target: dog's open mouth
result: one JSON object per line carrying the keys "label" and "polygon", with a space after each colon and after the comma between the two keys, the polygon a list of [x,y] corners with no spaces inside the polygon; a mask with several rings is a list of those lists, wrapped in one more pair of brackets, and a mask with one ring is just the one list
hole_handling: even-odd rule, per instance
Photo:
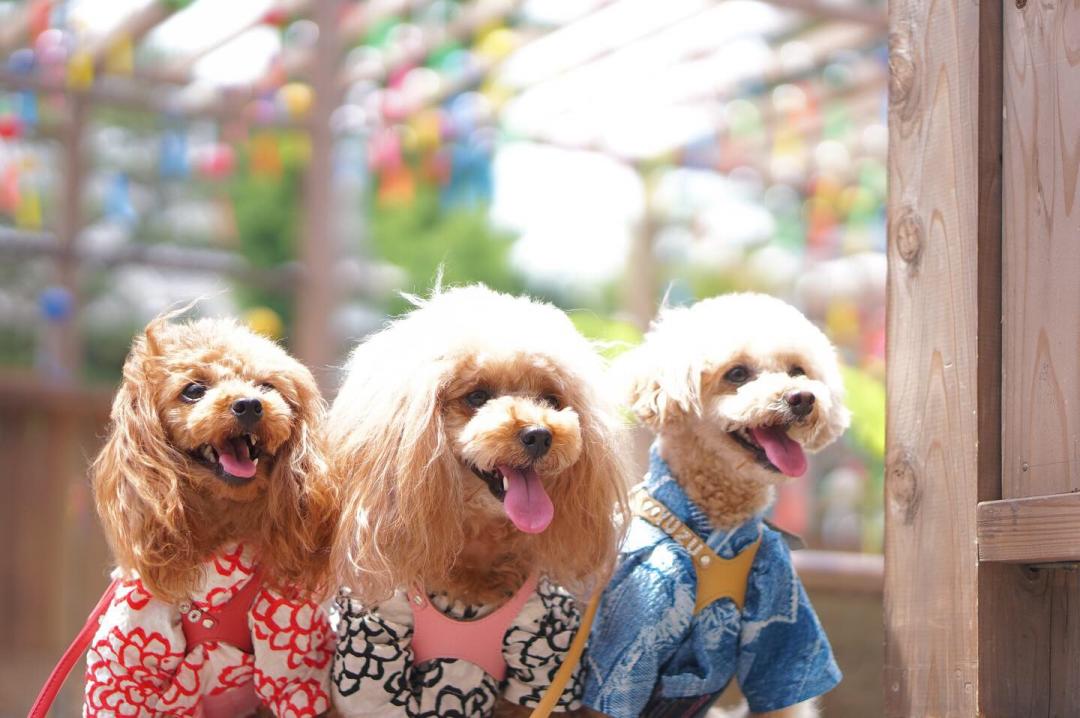
{"label": "dog's open mouth", "polygon": [[202,444],[193,454],[194,458],[215,471],[216,475],[226,483],[235,486],[245,485],[255,477],[261,452],[258,442],[258,437],[249,433],[229,438],[215,443]]}
{"label": "dog's open mouth", "polygon": [[527,533],[541,533],[548,527],[554,515],[554,507],[535,469],[530,466],[516,467],[500,464],[487,471],[470,464],[470,468],[486,485],[494,497],[501,501],[508,517],[518,529]]}
{"label": "dog's open mouth", "polygon": [[758,462],[765,467],[792,477],[803,476],[807,467],[807,461],[801,445],[787,435],[788,425],[771,425],[773,426],[745,427],[729,433],[734,440],[754,455]]}

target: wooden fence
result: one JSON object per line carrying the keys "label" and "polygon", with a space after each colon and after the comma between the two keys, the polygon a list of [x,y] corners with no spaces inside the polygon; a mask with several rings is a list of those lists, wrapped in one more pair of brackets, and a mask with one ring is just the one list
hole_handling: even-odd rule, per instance
{"label": "wooden fence", "polygon": [[[87,460],[98,451],[107,421],[109,395],[105,393],[51,389],[33,380],[6,379],[0,382],[0,485],[4,500],[0,504],[0,601],[0,715],[23,715],[61,650],[72,639],[108,582],[109,554],[98,525],[86,477]],[[68,685],[56,715],[78,716],[78,685]]]}

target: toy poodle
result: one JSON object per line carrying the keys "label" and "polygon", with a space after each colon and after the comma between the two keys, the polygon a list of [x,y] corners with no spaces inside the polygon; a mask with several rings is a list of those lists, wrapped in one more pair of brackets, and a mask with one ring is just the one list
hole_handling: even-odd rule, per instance
{"label": "toy poodle", "polygon": [[664,309],[640,347],[628,353],[619,364],[630,380],[631,409],[656,435],[645,480],[632,494],[634,517],[612,581],[605,590],[586,661],[585,705],[611,716],[703,715],[734,676],[755,715],[815,716],[813,699],[834,687],[841,678],[827,640],[794,570],[782,535],[762,520],[777,484],[806,472],[806,453],[822,449],[843,434],[849,420],[836,353],[825,335],[792,306],[762,294],[732,294],[702,301],[690,307]]}
{"label": "toy poodle", "polygon": [[[339,597],[340,623],[333,673],[335,707],[344,715],[483,715],[513,713],[535,705],[551,683],[579,623],[578,605],[567,591],[580,590],[610,568],[616,551],[620,512],[625,512],[625,460],[619,416],[603,396],[604,362],[560,310],[551,305],[472,286],[439,291],[357,347],[348,363],[346,378],[328,417],[331,474],[346,497],[331,560],[350,592]],[[558,700],[558,711],[577,709],[582,691],[577,670]]]}
{"label": "toy poodle", "polygon": [[92,484],[100,518],[117,563],[117,588],[88,650],[84,715],[241,716],[266,709],[278,716],[313,716],[329,710],[328,676],[333,645],[327,617],[311,596],[326,585],[333,502],[318,434],[324,407],[311,373],[276,344],[228,320],[171,321],[179,311],[156,318],[134,342],[112,410],[110,435],[92,467]]}

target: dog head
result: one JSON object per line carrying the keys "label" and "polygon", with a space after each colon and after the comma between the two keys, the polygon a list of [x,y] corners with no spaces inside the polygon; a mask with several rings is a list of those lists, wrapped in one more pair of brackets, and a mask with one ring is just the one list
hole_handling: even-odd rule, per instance
{"label": "dog head", "polygon": [[176,598],[190,589],[198,564],[224,540],[255,539],[263,546],[261,559],[271,579],[308,582],[318,513],[325,507],[325,463],[315,434],[324,407],[311,373],[274,343],[230,321],[207,319],[171,324],[168,315],[153,321],[135,341],[123,368],[123,380],[112,405],[110,434],[93,467],[92,478],[100,516],[121,567],[136,570],[154,595]]}
{"label": "dog head", "polygon": [[333,559],[343,581],[370,596],[384,596],[395,588],[419,581],[432,585],[446,578],[467,541],[487,542],[505,554],[528,553],[539,569],[568,584],[584,579],[611,559],[615,543],[613,516],[623,494],[624,461],[615,411],[597,389],[604,373],[601,360],[560,309],[474,286],[440,292],[360,345],[349,360],[347,376],[328,418],[331,473],[347,494]]}
{"label": "dog head", "polygon": [[777,299],[759,294],[732,294],[705,300],[687,308],[664,309],[641,346],[628,355],[624,368],[630,379],[631,407],[637,416],[660,435],[690,434],[724,469],[771,484],[806,472],[805,452],[818,451],[837,439],[848,426],[849,414],[843,403],[843,387],[835,350],[823,333],[793,307]]}

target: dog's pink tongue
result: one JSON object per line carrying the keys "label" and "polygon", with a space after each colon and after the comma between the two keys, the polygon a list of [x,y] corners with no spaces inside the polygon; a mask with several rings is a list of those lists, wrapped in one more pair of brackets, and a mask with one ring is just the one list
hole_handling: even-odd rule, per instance
{"label": "dog's pink tongue", "polygon": [[781,426],[751,428],[751,432],[755,440],[764,450],[769,461],[774,465],[784,474],[791,477],[798,477],[803,475],[807,468],[807,461],[801,445],[790,438]]}
{"label": "dog's pink tongue", "polygon": [[540,478],[532,468],[521,470],[507,466],[498,466],[506,481],[506,494],[504,500],[504,509],[510,519],[518,529],[527,533],[542,533],[553,519],[554,506],[542,485]]}
{"label": "dog's pink tongue", "polygon": [[219,455],[219,463],[226,472],[238,478],[251,478],[256,472],[256,464],[251,460],[247,443],[241,436],[225,441],[222,445],[216,448]]}

